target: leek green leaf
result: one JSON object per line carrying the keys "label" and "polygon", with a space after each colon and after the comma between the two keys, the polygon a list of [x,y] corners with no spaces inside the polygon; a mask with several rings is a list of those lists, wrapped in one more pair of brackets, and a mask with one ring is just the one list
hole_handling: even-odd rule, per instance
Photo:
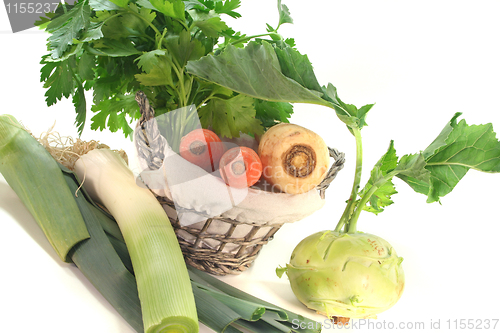
{"label": "leek green leaf", "polygon": [[197,287],[197,284],[192,282],[193,291],[196,301],[196,306],[199,319],[202,323],[216,332],[227,332],[226,330],[232,323],[241,318],[239,314],[232,310],[231,308],[214,298],[203,290]]}
{"label": "leek green leaf", "polygon": [[66,262],[70,262],[69,252],[76,244],[90,237],[82,216],[74,200],[74,194],[67,185],[57,163],[45,149],[32,135],[27,132],[13,116],[7,115],[0,115],[0,171],[9,185],[15,192],[32,215],[61,259]]}

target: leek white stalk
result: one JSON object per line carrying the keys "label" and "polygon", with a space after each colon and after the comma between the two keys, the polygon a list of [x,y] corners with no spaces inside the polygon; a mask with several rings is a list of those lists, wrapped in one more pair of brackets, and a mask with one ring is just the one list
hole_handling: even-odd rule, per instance
{"label": "leek white stalk", "polygon": [[150,191],[137,185],[133,174],[124,161],[117,153],[108,149],[95,149],[82,156],[75,164],[75,171],[84,182],[84,187],[93,199],[107,208],[116,220],[122,233],[129,251],[137,282],[137,286],[143,314],[144,329],[146,333],[166,332],[187,333],[199,332],[198,321],[194,298],[187,269],[176,235],[164,210],[155,197]]}

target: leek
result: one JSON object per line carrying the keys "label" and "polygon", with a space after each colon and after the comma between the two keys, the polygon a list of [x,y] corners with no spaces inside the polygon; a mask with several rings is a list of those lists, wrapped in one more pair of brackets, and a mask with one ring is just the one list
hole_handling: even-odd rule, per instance
{"label": "leek", "polygon": [[[63,261],[70,262],[71,260],[68,256],[69,251],[79,242],[90,237],[78,207],[57,163],[52,157],[22,125],[13,117],[9,115],[0,115],[0,172],[27,208],[43,231],[52,246]],[[57,207],[57,210],[52,210],[48,207]],[[49,187],[57,190],[49,191]]]}
{"label": "leek", "polygon": [[108,149],[94,149],[81,156],[75,164],[75,171],[80,179],[84,179],[83,185],[93,200],[105,207],[116,220],[123,236],[129,252],[136,280],[144,325],[145,333],[167,332],[192,333],[199,330],[197,313],[193,294],[187,269],[176,235],[165,211],[153,194],[148,190],[137,185],[133,174],[124,161],[118,154]]}
{"label": "leek", "polygon": [[[76,174],[60,165],[64,177],[72,193],[79,191],[79,196],[74,198],[81,212],[90,235],[90,238],[78,243],[70,252],[71,259],[83,274],[128,323],[135,330],[140,333],[144,331],[140,303],[137,291],[136,281],[125,262],[130,262],[125,254],[126,248],[119,234],[115,232],[112,234],[104,232],[117,224],[93,203],[84,189],[79,189],[80,185]],[[54,191],[59,190],[54,187]],[[104,225],[107,229],[103,229]]]}

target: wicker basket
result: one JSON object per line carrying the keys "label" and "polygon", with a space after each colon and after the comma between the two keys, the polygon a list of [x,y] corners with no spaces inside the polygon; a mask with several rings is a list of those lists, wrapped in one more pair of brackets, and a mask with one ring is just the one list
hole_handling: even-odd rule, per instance
{"label": "wicker basket", "polygon": [[[261,223],[254,223],[246,221],[241,221],[221,216],[211,217],[207,216],[206,220],[189,226],[180,225],[178,215],[180,207],[175,205],[173,201],[164,196],[160,196],[155,193],[156,197],[164,207],[178,237],[178,240],[187,264],[206,272],[216,275],[238,274],[249,268],[257,256],[263,245],[267,244],[281,227],[284,223]],[[163,162],[160,154],[151,154],[150,151],[161,151],[160,147],[153,147],[158,144],[160,135],[150,128],[146,131],[144,127],[145,122],[154,117],[154,110],[150,107],[144,94],[138,93],[136,98],[140,106],[142,116],[139,121],[135,136],[136,144],[145,149],[139,150],[139,155],[146,160],[149,168],[153,170],[160,168]],[[326,190],[337,174],[343,167],[345,159],[344,154],[333,148],[329,148],[329,152],[334,161],[329,171],[322,182],[316,189],[323,200]]]}

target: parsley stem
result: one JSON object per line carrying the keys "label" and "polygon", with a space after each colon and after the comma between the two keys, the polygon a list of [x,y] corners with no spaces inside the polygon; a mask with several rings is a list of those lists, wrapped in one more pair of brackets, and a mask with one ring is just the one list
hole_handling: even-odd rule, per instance
{"label": "parsley stem", "polygon": [[239,43],[243,43],[252,39],[260,37],[269,36],[273,33],[267,33],[263,34],[260,34],[246,37],[242,38],[239,39],[228,44],[230,45],[234,45]]}
{"label": "parsley stem", "polygon": [[352,214],[356,207],[357,198],[361,180],[362,170],[362,162],[363,154],[362,143],[361,130],[358,128],[352,128],[352,132],[355,138],[356,142],[356,163],[354,179],[352,188],[350,196],[346,207],[335,229],[336,232],[340,232],[344,225],[350,229],[351,219]]}
{"label": "parsley stem", "polygon": [[157,43],[158,45],[157,44],[157,49],[161,49],[161,47],[163,43],[163,41],[167,32],[167,28],[164,28],[163,34],[161,36]]}
{"label": "parsley stem", "polygon": [[131,14],[139,18],[149,25],[154,31],[155,31],[156,35],[161,35],[160,31],[149,21],[141,15],[135,12],[128,8],[126,12]]}
{"label": "parsley stem", "polygon": [[103,25],[107,23],[107,21],[108,21],[118,16],[120,16],[124,13],[121,12],[119,12],[115,14],[108,17],[102,21],[102,23]]}
{"label": "parsley stem", "polygon": [[202,106],[208,101],[216,94],[212,91],[209,96],[206,97],[202,102],[197,105],[197,109],[198,109]]}

